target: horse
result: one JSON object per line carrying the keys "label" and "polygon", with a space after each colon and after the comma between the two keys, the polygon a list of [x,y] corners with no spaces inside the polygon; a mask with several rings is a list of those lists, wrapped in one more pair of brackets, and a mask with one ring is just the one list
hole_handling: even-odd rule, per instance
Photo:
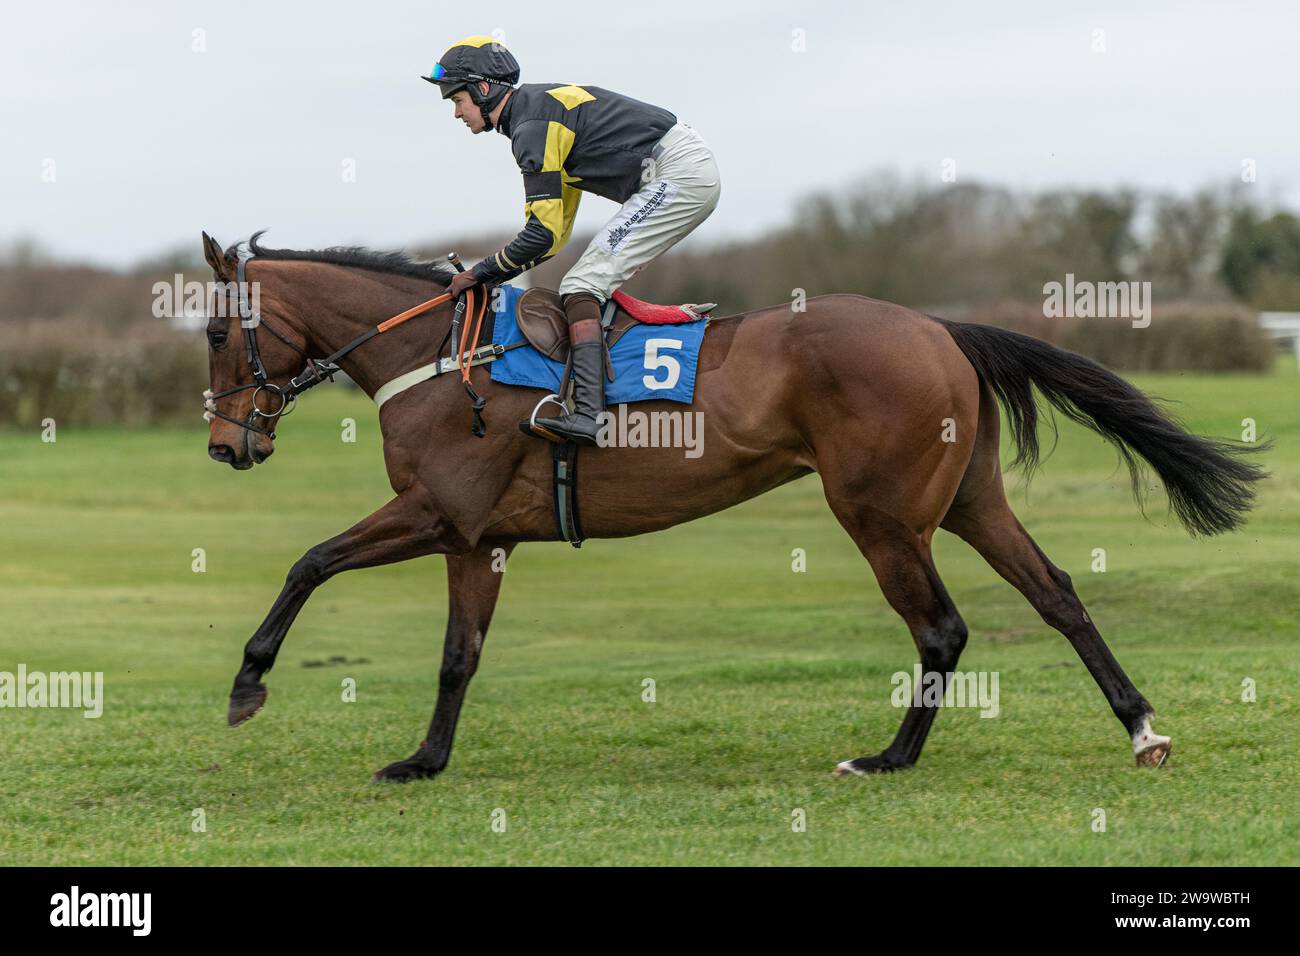
{"label": "horse", "polygon": [[[1244,457],[1250,446],[1191,434],[1135,386],[1088,358],[1010,330],[947,320],[855,294],[833,294],[710,320],[701,344],[692,410],[700,413],[706,453],[692,459],[671,448],[586,448],[577,495],[587,537],[616,538],[652,532],[706,516],[816,472],[829,508],[866,559],[886,599],[910,631],[927,682],[947,687],[969,633],[934,565],[931,540],[940,528],[965,540],[1073,646],[1127,733],[1138,766],[1164,765],[1172,742],[1152,729],[1153,708],[1121,668],[1064,572],[1050,561],[1015,516],[1005,496],[1000,457],[1000,407],[1007,417],[1020,466],[1031,474],[1040,459],[1038,391],[1051,407],[1112,442],[1129,469],[1140,506],[1143,461],[1163,482],[1172,511],[1193,536],[1232,532],[1244,522],[1264,471]],[[427,734],[413,755],[384,766],[372,779],[401,782],[436,776],[448,766],[459,713],[478,663],[501,587],[500,563],[519,543],[560,541],[551,505],[552,446],[513,427],[536,406],[539,390],[499,384],[479,365],[465,379],[488,404],[486,434],[471,433],[469,404],[448,375],[431,378],[383,402],[379,416],[386,472],[395,497],[349,529],[308,549],[289,570],[283,588],[246,646],[229,698],[228,723],[238,726],[264,707],[269,673],[295,617],[318,586],[339,573],[437,554],[447,558],[449,608],[435,704]],[[275,426],[300,388],[340,369],[369,395],[415,367],[437,361],[457,312],[446,292],[430,309],[430,296],[446,289],[450,267],[355,247],[305,251],[264,249],[258,237],[224,249],[204,232],[204,255],[216,279],[214,308],[207,326],[211,388],[206,394],[210,458],[241,470],[265,463],[274,451]],[[878,753],[841,761],[831,772],[841,776],[893,772],[916,764],[939,706],[918,688],[891,743]],[[422,303],[427,314],[374,336],[381,323]],[[242,295],[249,283],[260,291],[260,310],[253,314]]]}

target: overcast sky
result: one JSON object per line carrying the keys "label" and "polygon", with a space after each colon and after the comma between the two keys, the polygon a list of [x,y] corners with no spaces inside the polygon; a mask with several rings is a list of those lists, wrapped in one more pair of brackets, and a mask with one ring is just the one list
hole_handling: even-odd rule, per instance
{"label": "overcast sky", "polygon": [[[794,216],[801,196],[883,169],[939,183],[943,159],[955,159],[957,179],[1026,187],[1128,184],[1181,191],[1240,180],[1243,159],[1255,160],[1260,196],[1300,205],[1300,3],[1014,2],[783,3],[748,0],[528,3],[337,2],[68,2],[6,3],[0,38],[0,243],[28,236],[59,256],[121,266],[197,239],[202,228],[226,243],[268,225],[271,245],[309,247],[357,242],[384,248],[521,226],[522,187],[506,141],[496,133],[471,136],[431,86],[419,80],[450,42],[473,33],[497,33],[523,64],[523,82],[590,82],[662,106],[699,129],[718,157],[723,183],[721,204],[692,243],[755,235]],[[579,213],[578,230],[596,229],[617,207],[588,195]],[[344,162],[353,162],[356,182],[344,182]]]}

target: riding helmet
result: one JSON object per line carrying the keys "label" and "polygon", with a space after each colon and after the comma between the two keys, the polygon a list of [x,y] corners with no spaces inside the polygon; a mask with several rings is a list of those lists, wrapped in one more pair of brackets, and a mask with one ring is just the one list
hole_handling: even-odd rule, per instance
{"label": "riding helmet", "polygon": [[[443,100],[449,98],[458,90],[465,89],[481,111],[488,129],[493,128],[488,116],[506,94],[519,80],[521,66],[500,41],[490,36],[474,35],[458,41],[451,46],[424,79],[440,88]],[[479,90],[478,81],[487,81],[490,91],[485,95]]]}

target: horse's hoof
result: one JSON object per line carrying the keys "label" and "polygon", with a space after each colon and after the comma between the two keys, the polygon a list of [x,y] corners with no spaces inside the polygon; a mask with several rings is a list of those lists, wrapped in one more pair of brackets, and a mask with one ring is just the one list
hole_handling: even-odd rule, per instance
{"label": "horse's hoof", "polygon": [[372,782],[391,782],[404,783],[419,779],[431,778],[440,772],[418,761],[409,758],[391,764],[372,775]]}
{"label": "horse's hoof", "polygon": [[1171,749],[1171,742],[1170,738],[1165,738],[1147,747],[1136,754],[1137,766],[1161,767],[1166,761]]}
{"label": "horse's hoof", "polygon": [[250,691],[232,692],[228,709],[228,724],[233,727],[249,719],[262,709],[266,700],[268,692],[265,684],[259,683]]}
{"label": "horse's hoof", "polygon": [[904,769],[911,765],[902,763],[882,755],[876,755],[840,762],[832,772],[834,777],[840,777],[852,775],[865,776],[892,772]]}

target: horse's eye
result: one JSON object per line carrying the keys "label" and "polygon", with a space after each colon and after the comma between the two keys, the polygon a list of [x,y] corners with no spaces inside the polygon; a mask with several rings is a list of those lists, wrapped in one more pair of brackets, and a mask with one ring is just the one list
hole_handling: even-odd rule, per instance
{"label": "horse's eye", "polygon": [[208,339],[212,348],[218,351],[225,347],[227,340],[227,332],[223,330],[217,330],[208,333]]}

